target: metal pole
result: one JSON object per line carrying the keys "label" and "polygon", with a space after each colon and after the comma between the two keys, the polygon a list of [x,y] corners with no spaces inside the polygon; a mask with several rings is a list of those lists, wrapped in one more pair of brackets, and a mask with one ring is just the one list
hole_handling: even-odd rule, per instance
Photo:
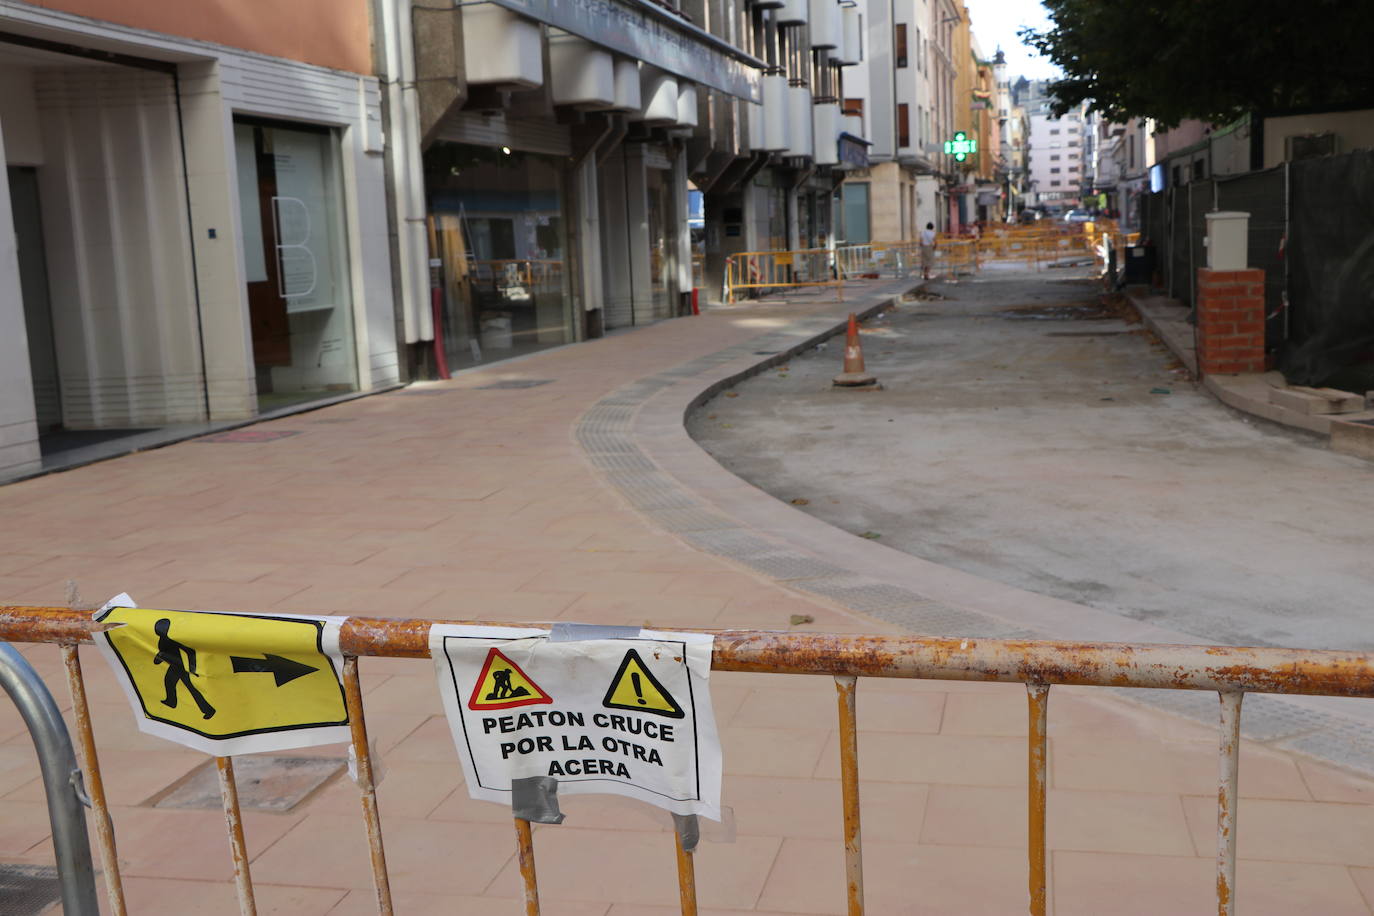
{"label": "metal pole", "polygon": [[235,881],[241,916],[256,916],[256,905],[247,849],[232,761],[231,757],[216,757],[223,808],[233,857]]}
{"label": "metal pole", "polygon": [[522,880],[524,905],[526,916],[540,916],[540,905],[538,895],[536,869],[530,821],[520,818],[514,818],[517,837],[518,861]]}
{"label": "metal pole", "polygon": [[363,704],[356,656],[349,656],[344,659],[343,676],[360,797],[367,830],[375,891],[379,915],[392,916],[393,907],[375,788],[375,780],[363,712]]}
{"label": "metal pole", "polygon": [[1220,697],[1219,767],[1217,829],[1218,846],[1217,859],[1217,909],[1219,916],[1231,916],[1235,913],[1236,867],[1236,808],[1238,800],[1238,765],[1239,761],[1241,708],[1244,692],[1221,692]]}
{"label": "metal pole", "polygon": [[1028,787],[1029,911],[1032,916],[1045,916],[1047,904],[1046,808],[1047,762],[1047,717],[1050,686],[1046,684],[1027,684],[1028,700]]}
{"label": "metal pole", "polygon": [[73,716],[76,726],[87,791],[90,799],[103,868],[103,875],[111,912],[115,916],[126,916],[127,910],[119,868],[114,828],[109,811],[101,774],[77,646],[68,644],[61,647],[68,678],[68,685],[73,704]]}
{"label": "metal pole", "polygon": [[864,893],[858,769],[856,699],[857,678],[852,676],[836,676],[839,728],[844,841],[845,845],[848,912],[851,916],[861,916],[864,912]]}
{"label": "metal pole", "polygon": [[679,884],[680,912],[682,916],[697,916],[698,911],[697,902],[693,853],[684,848],[682,836],[680,832],[675,831],[675,838],[676,856]]}
{"label": "metal pole", "polygon": [[0,683],[16,705],[28,728],[39,760],[48,808],[64,913],[70,916],[98,916],[98,905],[86,821],[79,793],[81,775],[66,726],[50,693],[30,663],[11,645],[0,642]]}

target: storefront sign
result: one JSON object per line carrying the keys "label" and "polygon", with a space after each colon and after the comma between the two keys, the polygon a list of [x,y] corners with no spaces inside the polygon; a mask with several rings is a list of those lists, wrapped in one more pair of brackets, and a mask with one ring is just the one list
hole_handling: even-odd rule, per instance
{"label": "storefront sign", "polygon": [[669,21],[670,14],[651,11],[646,0],[491,0],[498,5],[525,16],[564,30],[608,49],[642,61],[664,71],[739,98],[756,102],[761,101],[760,88],[761,61],[754,62],[722,40],[684,21]]}
{"label": "storefront sign", "polygon": [[953,139],[945,142],[943,146],[944,153],[953,156],[956,161],[961,162],[965,161],[969,155],[977,153],[978,147],[976,139],[968,137],[964,131],[955,132]]}
{"label": "storefront sign", "polygon": [[558,794],[615,794],[635,798],[682,815],[698,814],[719,820],[722,760],[708,689],[712,640],[709,635],[639,630],[618,638],[555,640],[543,629],[441,625],[431,628],[430,643],[444,705],[471,798],[512,804],[512,782],[537,776],[556,779]]}

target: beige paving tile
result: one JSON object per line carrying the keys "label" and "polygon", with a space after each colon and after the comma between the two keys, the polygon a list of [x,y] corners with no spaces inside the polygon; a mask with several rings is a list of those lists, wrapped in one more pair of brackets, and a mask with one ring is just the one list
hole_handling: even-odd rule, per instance
{"label": "beige paving tile", "polygon": [[[742,727],[775,727],[781,724],[818,728],[838,728],[837,695],[830,678],[812,678],[816,683],[811,690],[757,688],[752,690],[730,723]],[[870,690],[863,684],[856,700],[857,722],[861,736],[880,731],[932,733],[939,732],[945,694],[912,692],[908,696],[894,691]]]}
{"label": "beige paving tile", "polygon": [[[952,916],[1025,912],[1026,902],[1024,855],[1014,850],[928,846],[912,844],[864,842],[864,886],[867,910],[874,913]],[[846,912],[844,855],[841,843],[788,838],[783,845],[759,903],[759,908],[786,912],[834,914]]]}
{"label": "beige paving tile", "polygon": [[[380,770],[382,778],[377,788],[377,804],[385,823],[392,818],[424,819],[463,783],[463,776],[460,765],[456,759],[449,764],[426,764],[403,762],[386,763],[384,758]],[[360,817],[361,803],[359,788],[346,773],[333,780],[299,809],[306,813],[334,814]]]}
{"label": "beige paving tile", "polygon": [[1366,905],[1374,913],[1374,869],[1352,867],[1347,869],[1348,873],[1359,889]]}
{"label": "beige paving tile", "polygon": [[432,588],[411,588],[400,585],[374,588],[368,588],[326,585],[313,585],[298,589],[274,604],[272,609],[290,613],[329,614],[352,614],[387,617],[416,615],[419,608],[436,596],[439,590]]}
{"label": "beige paving tile", "polygon": [[1296,763],[1313,798],[1318,801],[1341,802],[1368,804],[1374,803],[1374,781],[1346,773],[1334,767],[1296,757]]}
{"label": "beige paving tile", "polygon": [[[514,831],[509,825],[460,824],[393,818],[383,825],[391,884],[397,893],[424,894],[437,886],[470,891],[486,887],[515,852]],[[366,834],[360,818],[314,813],[302,819],[295,829],[253,860],[253,874],[259,880],[275,883],[299,883],[307,877],[314,886],[367,890],[373,886]]]}
{"label": "beige paving tile", "polygon": [[[515,898],[468,896],[447,896],[427,894],[406,894],[393,896],[395,912],[409,916],[518,916],[524,912],[524,900]],[[560,901],[549,901],[541,896],[541,916],[605,916],[609,904]],[[371,891],[350,891],[347,897],[330,912],[330,916],[374,916],[379,911]]]}
{"label": "beige paving tile", "polygon": [[[974,736],[955,736],[875,732],[860,734],[858,743],[861,779],[880,781],[998,786],[1023,786],[1026,782],[1025,741],[1013,738]],[[832,734],[815,771],[816,777],[839,778],[838,738]]]}
{"label": "beige paving tile", "polygon": [[435,714],[426,719],[397,744],[384,750],[385,759],[390,762],[442,764],[457,763],[458,759],[447,717]]}
{"label": "beige paving tile", "polygon": [[0,856],[12,857],[22,855],[44,841],[50,834],[46,803],[26,800],[20,801],[0,800],[0,824],[5,826],[0,832]]}
{"label": "beige paving tile", "polygon": [[[1217,791],[1217,750],[1214,743],[1170,742],[1102,737],[1051,738],[1050,767],[1052,784],[1059,788],[1199,794]],[[1291,757],[1243,743],[1239,770],[1241,797],[1309,799],[1308,788]]]}
{"label": "beige paving tile", "polygon": [[743,775],[811,777],[816,769],[818,761],[828,742],[830,734],[827,730],[791,728],[787,729],[742,728],[732,726],[720,729],[726,771]]}
{"label": "beige paving tile", "polygon": [[[1091,916],[1108,912],[1125,916],[1154,916],[1161,913],[1200,913],[1215,910],[1216,877],[1215,864],[1211,858],[1129,855],[1062,851],[1053,853],[1052,899],[1056,916]],[[1238,862],[1236,910],[1241,913],[1280,916],[1299,913],[1364,914],[1368,911],[1350,876],[1341,867],[1279,863],[1256,863]]]}
{"label": "beige paving tile", "polygon": [[[232,882],[194,881],[137,877],[126,877],[123,884],[128,911],[139,916],[181,916],[193,912],[200,916],[235,916],[240,913],[235,886]],[[272,885],[258,882],[254,887],[258,914],[284,916],[321,916],[331,912],[346,894],[340,889]],[[101,913],[109,911],[102,886],[99,890],[101,897]]]}
{"label": "beige paving tile", "polygon": [[[1047,801],[1047,833],[1049,848],[1124,852],[1154,855],[1192,855],[1194,850],[1177,796],[1094,792],[1050,791]],[[1008,788],[932,785],[919,840],[925,844],[1025,848],[1027,844],[1027,798],[1024,790]]]}
{"label": "beige paving tile", "polygon": [[[117,812],[115,822],[122,873],[127,876],[216,881],[231,881],[233,876],[233,864],[222,811],[123,808]],[[297,815],[273,815],[244,812],[243,823],[250,859],[275,843],[302,819]],[[269,883],[300,884],[298,878],[275,881],[264,876]]]}
{"label": "beige paving tile", "polygon": [[[645,843],[642,835],[608,831],[545,827],[536,830],[534,841],[542,902],[545,895],[551,900],[591,900],[625,904],[672,905],[678,898],[673,838],[665,833],[660,843]],[[741,836],[732,843],[702,843],[695,854],[698,897],[703,906],[746,909],[754,906],[780,843],[776,838]],[[511,896],[519,892],[517,867],[511,862],[487,893]]]}
{"label": "beige paving tile", "polygon": [[[1374,847],[1366,841],[1374,832],[1374,806],[1260,799],[1246,799],[1237,809],[1238,832],[1237,845],[1238,856],[1244,859],[1374,867]],[[1189,797],[1183,799],[1187,819],[1198,850],[1209,850],[1215,847],[1216,813],[1215,797]]]}
{"label": "beige paving tile", "polygon": [[489,620],[533,623],[558,619],[568,616],[568,608],[580,597],[576,592],[542,593],[533,592],[473,594],[459,589],[443,589],[416,610],[416,616],[445,620]]}

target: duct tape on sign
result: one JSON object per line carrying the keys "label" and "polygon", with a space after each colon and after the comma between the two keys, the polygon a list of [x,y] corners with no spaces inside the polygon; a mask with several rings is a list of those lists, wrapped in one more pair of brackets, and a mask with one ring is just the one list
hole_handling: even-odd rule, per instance
{"label": "duct tape on sign", "polygon": [[512,781],[534,777],[554,777],[560,794],[614,794],[639,799],[681,815],[697,814],[720,821],[721,750],[711,705],[709,678],[713,637],[708,634],[639,630],[612,638],[552,639],[546,629],[435,625],[429,638],[446,713],[472,798],[511,804]]}

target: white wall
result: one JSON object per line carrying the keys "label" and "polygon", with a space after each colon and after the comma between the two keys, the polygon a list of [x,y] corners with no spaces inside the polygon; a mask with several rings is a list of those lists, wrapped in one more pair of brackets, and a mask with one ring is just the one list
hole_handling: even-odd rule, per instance
{"label": "white wall", "polygon": [[123,67],[78,66],[36,70],[34,84],[46,158],[38,173],[55,340],[65,427],[76,428],[155,426],[203,420],[204,406],[193,274],[187,224],[174,90],[169,75]]}
{"label": "white wall", "polygon": [[[9,219],[10,203],[8,179],[0,173],[0,254],[0,303],[15,303],[15,308],[0,308],[0,470],[14,471],[36,468],[40,458],[31,384],[27,341],[20,285],[16,243],[13,222]],[[3,126],[0,122],[0,160],[7,159]]]}

